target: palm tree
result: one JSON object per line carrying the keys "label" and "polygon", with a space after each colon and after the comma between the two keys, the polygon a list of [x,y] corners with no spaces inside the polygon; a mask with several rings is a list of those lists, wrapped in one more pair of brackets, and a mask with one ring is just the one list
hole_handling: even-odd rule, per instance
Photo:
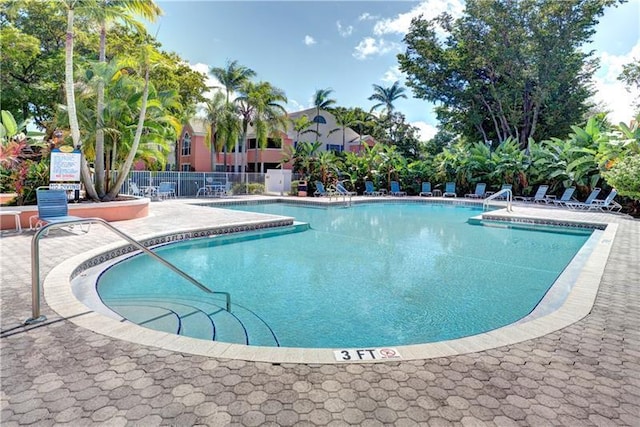
{"label": "palm tree", "polygon": [[314,133],[318,137],[317,131],[313,129],[308,129],[313,123],[305,114],[294,119],[290,119],[293,129],[296,133],[296,143],[300,142],[300,135],[308,133]]}
{"label": "palm tree", "polygon": [[[144,131],[146,131],[145,122],[149,98],[150,85],[149,78],[151,68],[158,64],[162,59],[159,53],[153,49],[152,45],[145,45],[141,47],[139,58],[130,58],[130,66],[137,66],[139,74],[143,80],[143,86],[142,93],[140,97],[140,104],[138,117],[134,135],[133,135],[131,147],[119,172],[116,181],[109,191],[106,196],[107,200],[113,200],[117,195],[122,185],[127,177],[135,159],[140,142]],[[179,123],[173,123],[177,130],[178,124]],[[156,107],[154,102],[151,107]]]}
{"label": "palm tree", "polygon": [[281,165],[289,162],[293,162],[293,171],[300,174],[302,180],[308,179],[313,171],[314,163],[318,152],[322,144],[318,141],[312,143],[308,142],[299,142],[295,149],[289,146],[289,153],[285,154],[282,160]]}
{"label": "palm tree", "polygon": [[313,104],[316,109],[316,117],[312,120],[316,122],[316,135],[320,136],[319,128],[320,120],[320,111],[329,109],[332,106],[336,104],[336,100],[328,97],[334,91],[329,88],[327,89],[318,89],[315,93],[313,99]]}
{"label": "palm tree", "polygon": [[[98,23],[100,30],[99,63],[106,63],[106,42],[107,26],[109,22],[117,20],[140,31],[144,31],[144,26],[133,18],[132,14],[137,14],[152,22],[162,13],[161,9],[151,0],[98,0],[94,7],[85,8],[86,14]],[[104,91],[105,81],[99,80],[97,90],[96,124],[95,147],[95,187],[98,197],[103,198],[106,192],[105,181],[104,148],[104,134],[101,123],[104,110]]]}
{"label": "palm tree", "polygon": [[220,91],[216,91],[211,99],[207,100],[204,106],[205,120],[208,125],[207,128],[206,143],[211,151],[211,163],[212,171],[216,171],[217,155],[222,149],[219,138],[216,136],[218,124],[223,118],[225,106],[225,94]]}
{"label": "palm tree", "polygon": [[[280,130],[286,130],[287,118],[286,108],[280,103],[287,103],[287,98],[283,91],[266,82],[261,82],[257,84],[250,83],[246,85],[246,93],[244,98],[239,98],[240,102],[252,106],[251,123],[254,127],[256,134],[256,151],[254,171],[257,171],[257,167],[258,149],[264,150],[267,146],[269,136]],[[261,162],[261,171],[264,172],[264,162]],[[246,138],[246,129],[244,137]]]}
{"label": "palm tree", "polygon": [[351,109],[340,108],[336,108],[333,112],[336,122],[339,126],[342,131],[342,145],[344,150],[346,143],[346,129],[360,123],[360,122],[356,117],[355,111]]}
{"label": "palm tree", "polygon": [[[247,137],[247,131],[250,124],[253,126],[256,133],[256,151],[254,171],[257,171],[257,165],[258,149],[264,149],[267,145],[268,137],[277,130],[286,128],[286,109],[279,102],[286,102],[287,99],[282,90],[274,87],[270,83],[264,82],[255,83],[251,82],[246,82],[241,89],[241,94],[236,100],[242,119],[242,134],[241,139],[244,145],[243,158],[243,163],[247,163],[247,152],[248,148]],[[245,174],[245,183],[249,175]],[[264,167],[264,163],[262,163],[262,170]]]}
{"label": "palm tree", "polygon": [[319,175],[320,181],[328,185],[333,178],[337,179],[340,168],[339,165],[339,159],[336,154],[332,151],[323,151],[318,154],[316,161],[317,171]]}
{"label": "palm tree", "polygon": [[[74,32],[73,28],[75,16],[75,9],[80,4],[87,6],[92,3],[86,2],[80,3],[79,0],[64,0],[62,3],[67,11],[67,24],[65,44],[65,92],[70,131],[74,147],[81,147],[80,131],[75,100],[73,65],[74,37]],[[92,183],[90,170],[86,158],[83,157],[81,161],[81,177],[82,181],[85,185],[87,196],[95,200],[99,200]]]}
{"label": "palm tree", "polygon": [[[225,67],[210,67],[210,73],[222,84],[226,91],[226,103],[230,105],[230,92],[238,90],[251,78],[256,75],[255,71],[247,67],[240,65],[237,60],[227,62]],[[237,154],[238,152],[238,142],[236,139],[235,144],[235,150],[236,156],[234,162],[234,171],[238,172]],[[225,165],[226,163],[226,154],[225,156]]]}
{"label": "palm tree", "polygon": [[374,93],[367,99],[377,101],[379,102],[370,109],[372,111],[380,107],[385,107],[388,114],[392,113],[394,109],[393,102],[400,98],[407,98],[404,87],[401,87],[399,81],[395,81],[391,87],[384,87],[380,85],[373,84]]}

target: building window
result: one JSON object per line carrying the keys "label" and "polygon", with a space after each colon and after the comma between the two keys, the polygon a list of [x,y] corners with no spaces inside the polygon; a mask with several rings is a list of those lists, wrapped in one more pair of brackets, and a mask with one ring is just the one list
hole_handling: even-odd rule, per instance
{"label": "building window", "polygon": [[312,121],[313,123],[326,124],[327,122],[325,118],[322,115],[318,115],[314,117]]}
{"label": "building window", "polygon": [[328,144],[326,145],[326,149],[327,151],[342,152],[343,150],[343,149],[342,145],[334,144]]}
{"label": "building window", "polygon": [[186,164],[181,164],[181,171],[183,172],[187,172],[191,171],[191,165],[188,163],[184,163]]}
{"label": "building window", "polygon": [[184,156],[190,156],[191,154],[191,136],[187,133],[186,132],[183,138],[183,139],[181,155]]}
{"label": "building window", "polygon": [[[269,149],[274,149],[281,148],[282,143],[280,138],[267,138],[267,144],[266,148]],[[248,149],[256,149],[257,143],[257,142],[256,138],[251,138],[249,139],[248,140]]]}

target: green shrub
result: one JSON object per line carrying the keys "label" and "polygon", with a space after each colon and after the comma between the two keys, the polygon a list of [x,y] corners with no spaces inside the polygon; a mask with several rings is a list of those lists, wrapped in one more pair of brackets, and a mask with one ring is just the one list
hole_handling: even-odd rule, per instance
{"label": "green shrub", "polygon": [[250,183],[247,185],[244,183],[236,183],[232,186],[231,193],[236,195],[241,194],[264,194],[264,184],[258,183]]}
{"label": "green shrub", "polygon": [[298,190],[299,180],[293,180],[291,183],[291,189],[289,193],[289,195],[293,196],[297,196]]}
{"label": "green shrub", "polygon": [[617,190],[620,195],[629,197],[635,200],[640,200],[640,155],[628,155],[615,163],[609,170],[603,173],[604,176],[607,183]]}

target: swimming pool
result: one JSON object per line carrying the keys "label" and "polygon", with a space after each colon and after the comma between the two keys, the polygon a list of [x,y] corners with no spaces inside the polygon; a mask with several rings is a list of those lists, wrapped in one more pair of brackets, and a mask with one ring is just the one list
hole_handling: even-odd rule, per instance
{"label": "swimming pool", "polygon": [[315,208],[277,204],[241,206],[236,209],[290,216],[310,224],[311,228],[300,232],[292,228],[286,233],[255,233],[239,237],[195,240],[160,248],[162,255],[215,290],[229,291],[232,296],[232,313],[224,313],[222,299],[208,297],[143,256],[137,256],[111,267],[100,276],[98,290],[103,301],[121,316],[145,326],[201,338],[252,345],[319,348],[354,346],[385,346],[432,342],[472,335],[510,324],[529,314],[590,235],[590,231],[563,230],[548,232],[470,225],[467,220],[480,212],[474,208],[412,203],[354,205],[349,208]]}

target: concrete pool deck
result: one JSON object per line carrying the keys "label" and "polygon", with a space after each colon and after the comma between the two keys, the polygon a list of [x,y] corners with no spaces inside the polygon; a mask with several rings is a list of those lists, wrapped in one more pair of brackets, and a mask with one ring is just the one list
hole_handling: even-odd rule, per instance
{"label": "concrete pool deck", "polygon": [[[133,424],[286,425],[404,424],[523,425],[640,425],[640,222],[620,215],[580,212],[515,205],[516,216],[613,223],[618,227],[606,263],[593,309],[583,319],[553,332],[517,343],[468,353],[471,349],[461,349],[465,354],[373,364],[271,363],[204,356],[116,339],[84,328],[51,309],[45,296],[42,309],[48,320],[43,324],[22,328],[21,323],[31,315],[30,272],[30,246],[32,233],[2,235],[2,337],[0,341],[2,414],[0,420],[3,425],[35,423],[39,425]],[[255,215],[188,205],[195,200],[181,199],[152,204],[150,217],[113,224],[137,238],[181,229],[252,221]],[[42,277],[72,258],[121,240],[96,226],[89,234],[76,236],[57,230],[41,241]],[[86,313],[76,313],[74,320],[90,316]]]}

